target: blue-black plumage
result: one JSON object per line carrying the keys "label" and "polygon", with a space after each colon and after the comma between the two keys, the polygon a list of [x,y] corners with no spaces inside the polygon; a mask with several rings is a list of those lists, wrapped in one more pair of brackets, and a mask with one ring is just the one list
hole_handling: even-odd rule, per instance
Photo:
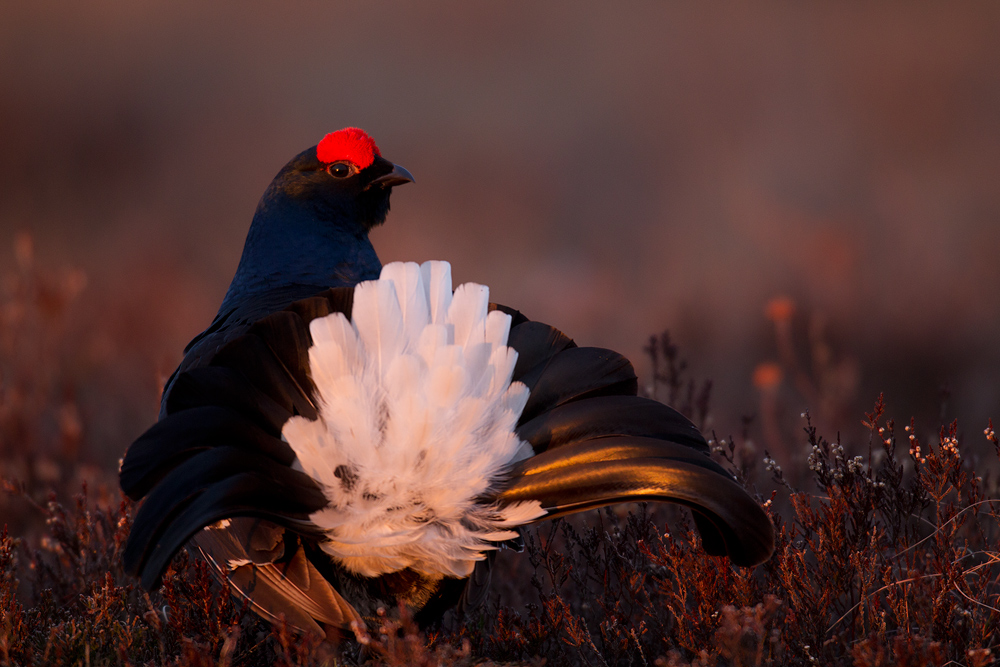
{"label": "blue-black plumage", "polygon": [[124,555],[126,568],[155,588],[173,555],[186,545],[209,562],[219,576],[262,615],[334,638],[384,608],[408,605],[420,623],[433,623],[450,607],[481,602],[497,547],[520,545],[520,527],[548,518],[630,500],[677,502],[691,507],[706,551],[749,567],[767,559],[773,550],[773,527],[762,508],[709,454],[705,440],[691,422],[672,408],[638,396],[633,365],[613,351],[578,347],[568,336],[489,300],[486,286],[466,284],[453,291],[447,262],[381,265],[367,233],[386,219],[392,187],[413,181],[408,171],[388,161],[364,131],[350,128],[333,133],[289,162],[268,187],[253,218],[240,263],[214,322],[191,342],[164,391],[160,420],[129,447],[120,470],[122,489],[135,500],[144,498]]}

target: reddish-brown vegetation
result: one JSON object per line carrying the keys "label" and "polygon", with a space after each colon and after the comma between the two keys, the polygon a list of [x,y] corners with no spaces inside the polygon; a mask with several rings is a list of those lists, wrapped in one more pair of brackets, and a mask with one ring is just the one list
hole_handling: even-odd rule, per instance
{"label": "reddish-brown vegetation", "polygon": [[[60,313],[73,298],[72,285],[37,273],[27,263],[6,285],[3,336],[19,336],[1,349],[0,462],[4,489],[0,541],[0,665],[312,665],[357,664],[414,665],[508,663],[560,665],[942,665],[990,666],[1000,659],[1000,492],[995,474],[1000,442],[990,423],[983,442],[948,423],[932,437],[913,419],[900,426],[888,416],[881,397],[863,420],[864,429],[843,439],[827,439],[807,413],[792,429],[776,388],[789,377],[802,394],[813,392],[826,411],[815,418],[825,426],[841,408],[822,372],[796,369],[794,357],[784,353],[757,373],[764,443],[780,442],[784,451],[757,453],[750,438],[758,426],[748,419],[740,437],[713,438],[715,452],[749,488],[757,488],[777,527],[778,550],[769,562],[753,570],[733,568],[727,560],[704,555],[686,510],[637,505],[550,523],[526,534],[526,554],[501,553],[494,578],[496,594],[473,616],[421,634],[401,611],[391,610],[370,622],[369,632],[334,648],[281,626],[271,626],[231,599],[202,563],[183,554],[176,559],[160,590],[149,595],[121,571],[120,554],[134,507],[118,498],[113,470],[79,472],[87,460],[74,449],[82,427],[71,419],[73,396],[62,388],[59,356],[49,355],[45,375],[28,374],[21,352],[32,344],[59,346],[39,331],[57,332]],[[650,392],[684,410],[703,427],[709,423],[710,385],[690,382],[676,348],[664,334],[647,348],[655,369]],[[790,302],[768,309],[778,328],[793,314]],[[49,285],[60,286],[61,301],[49,299]],[[805,442],[804,453],[786,442]]]}

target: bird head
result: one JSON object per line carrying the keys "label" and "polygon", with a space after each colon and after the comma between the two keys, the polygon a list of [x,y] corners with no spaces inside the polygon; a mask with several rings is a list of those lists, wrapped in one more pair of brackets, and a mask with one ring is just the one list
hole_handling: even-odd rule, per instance
{"label": "bird head", "polygon": [[360,128],[345,128],[328,134],[315,146],[300,153],[283,168],[272,184],[272,190],[311,208],[319,219],[338,222],[349,221],[362,228],[354,231],[366,232],[385,221],[389,208],[389,199],[392,187],[413,181],[413,177],[406,169],[383,158],[373,139]]}

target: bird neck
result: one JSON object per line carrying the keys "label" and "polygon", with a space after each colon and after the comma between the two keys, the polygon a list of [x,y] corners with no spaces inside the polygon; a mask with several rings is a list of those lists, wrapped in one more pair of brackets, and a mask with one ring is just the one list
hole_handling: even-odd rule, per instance
{"label": "bird neck", "polygon": [[365,280],[378,279],[381,263],[367,235],[360,224],[349,225],[338,219],[320,219],[314,207],[281,193],[269,192],[261,201],[254,216],[237,270],[220,308],[220,314],[250,298],[293,285],[314,285],[321,288],[351,286]]}

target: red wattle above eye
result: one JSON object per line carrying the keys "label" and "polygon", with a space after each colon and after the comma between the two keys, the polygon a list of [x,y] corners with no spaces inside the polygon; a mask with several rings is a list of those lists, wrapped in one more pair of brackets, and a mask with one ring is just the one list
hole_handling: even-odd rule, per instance
{"label": "red wattle above eye", "polygon": [[360,128],[346,128],[326,135],[319,143],[316,150],[318,159],[325,164],[340,161],[352,162],[360,170],[370,166],[376,156],[381,156],[380,151],[372,138]]}

